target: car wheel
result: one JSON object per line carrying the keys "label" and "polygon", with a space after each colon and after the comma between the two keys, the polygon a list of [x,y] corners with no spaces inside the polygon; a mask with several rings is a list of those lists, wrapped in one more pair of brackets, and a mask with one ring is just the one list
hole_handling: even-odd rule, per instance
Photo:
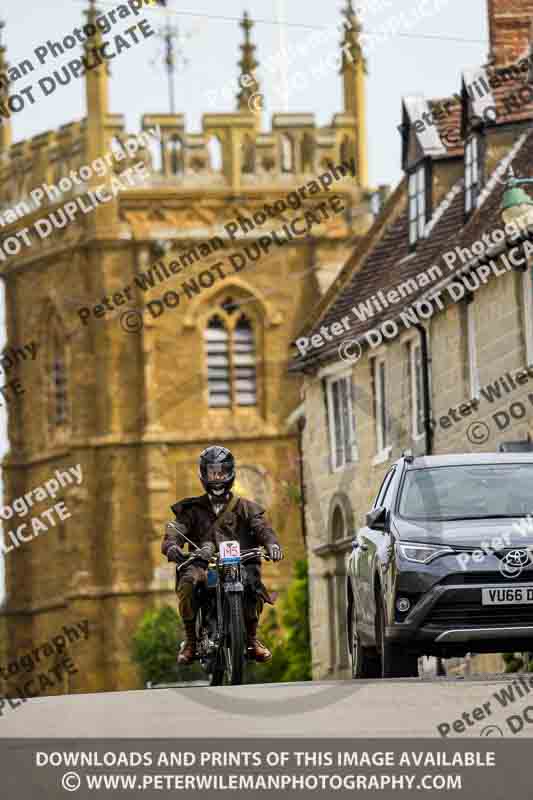
{"label": "car wheel", "polygon": [[352,679],[369,679],[381,677],[381,665],[379,657],[373,650],[362,646],[359,635],[356,628],[355,609],[356,608],[352,607],[352,620],[349,629],[351,632],[351,640],[350,644],[352,667]]}
{"label": "car wheel", "polygon": [[385,609],[382,601],[378,599],[378,613],[379,635],[376,639],[379,641],[381,661],[381,675],[383,678],[406,677],[418,677],[418,655],[407,652],[404,647],[391,643],[387,640],[385,635],[386,625]]}

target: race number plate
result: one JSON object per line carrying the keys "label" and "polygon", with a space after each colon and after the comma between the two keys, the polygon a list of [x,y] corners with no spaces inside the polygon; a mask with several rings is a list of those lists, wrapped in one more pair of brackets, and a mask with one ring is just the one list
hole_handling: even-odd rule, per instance
{"label": "race number plate", "polygon": [[491,588],[486,588],[482,589],[482,605],[533,604],[533,587],[530,585],[528,586],[497,587]]}
{"label": "race number plate", "polygon": [[225,564],[234,563],[240,563],[240,544],[236,541],[228,541],[226,542],[221,542],[219,548],[220,562]]}

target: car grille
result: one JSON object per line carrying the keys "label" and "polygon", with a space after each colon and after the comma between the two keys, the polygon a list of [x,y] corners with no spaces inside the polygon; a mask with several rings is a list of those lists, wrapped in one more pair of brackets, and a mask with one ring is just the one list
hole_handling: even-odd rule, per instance
{"label": "car grille", "polygon": [[471,626],[488,626],[486,627],[520,625],[524,624],[533,625],[533,605],[482,606],[480,596],[477,602],[438,602],[425,620],[424,625],[434,625],[440,627],[454,627],[463,628]]}
{"label": "car grille", "polygon": [[439,582],[442,586],[451,584],[455,585],[488,584],[496,583],[504,585],[511,583],[533,583],[533,570],[528,570],[521,573],[518,577],[512,578],[504,577],[501,572],[497,571],[487,572],[468,572],[451,574]]}

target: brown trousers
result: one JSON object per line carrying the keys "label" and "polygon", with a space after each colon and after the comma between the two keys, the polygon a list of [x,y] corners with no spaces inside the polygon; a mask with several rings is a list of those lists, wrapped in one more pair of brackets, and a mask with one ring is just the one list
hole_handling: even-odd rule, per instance
{"label": "brown trousers", "polygon": [[[184,622],[194,621],[195,617],[194,600],[194,593],[197,586],[207,583],[207,569],[197,564],[191,564],[180,571],[177,589],[178,606],[180,614]],[[246,574],[246,579],[243,606],[245,622],[258,622],[264,605],[263,587],[261,581],[261,572],[260,565],[250,564],[244,567]]]}

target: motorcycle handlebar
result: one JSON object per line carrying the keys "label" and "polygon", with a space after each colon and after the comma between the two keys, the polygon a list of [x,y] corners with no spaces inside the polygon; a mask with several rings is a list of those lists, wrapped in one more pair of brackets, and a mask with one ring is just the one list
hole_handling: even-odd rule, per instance
{"label": "motorcycle handlebar", "polygon": [[[272,561],[263,547],[259,547],[241,551],[241,563],[245,563],[255,558],[258,558],[267,561]],[[201,560],[205,562],[205,559],[201,559],[195,552],[187,558],[187,560],[178,565],[178,571],[186,565],[196,560]],[[218,553],[210,559],[208,563],[213,566],[218,563]]]}
{"label": "motorcycle handlebar", "polygon": [[248,560],[258,557],[266,561],[270,561],[271,559],[266,552],[262,547],[260,547],[241,551],[241,562],[243,563]]}

